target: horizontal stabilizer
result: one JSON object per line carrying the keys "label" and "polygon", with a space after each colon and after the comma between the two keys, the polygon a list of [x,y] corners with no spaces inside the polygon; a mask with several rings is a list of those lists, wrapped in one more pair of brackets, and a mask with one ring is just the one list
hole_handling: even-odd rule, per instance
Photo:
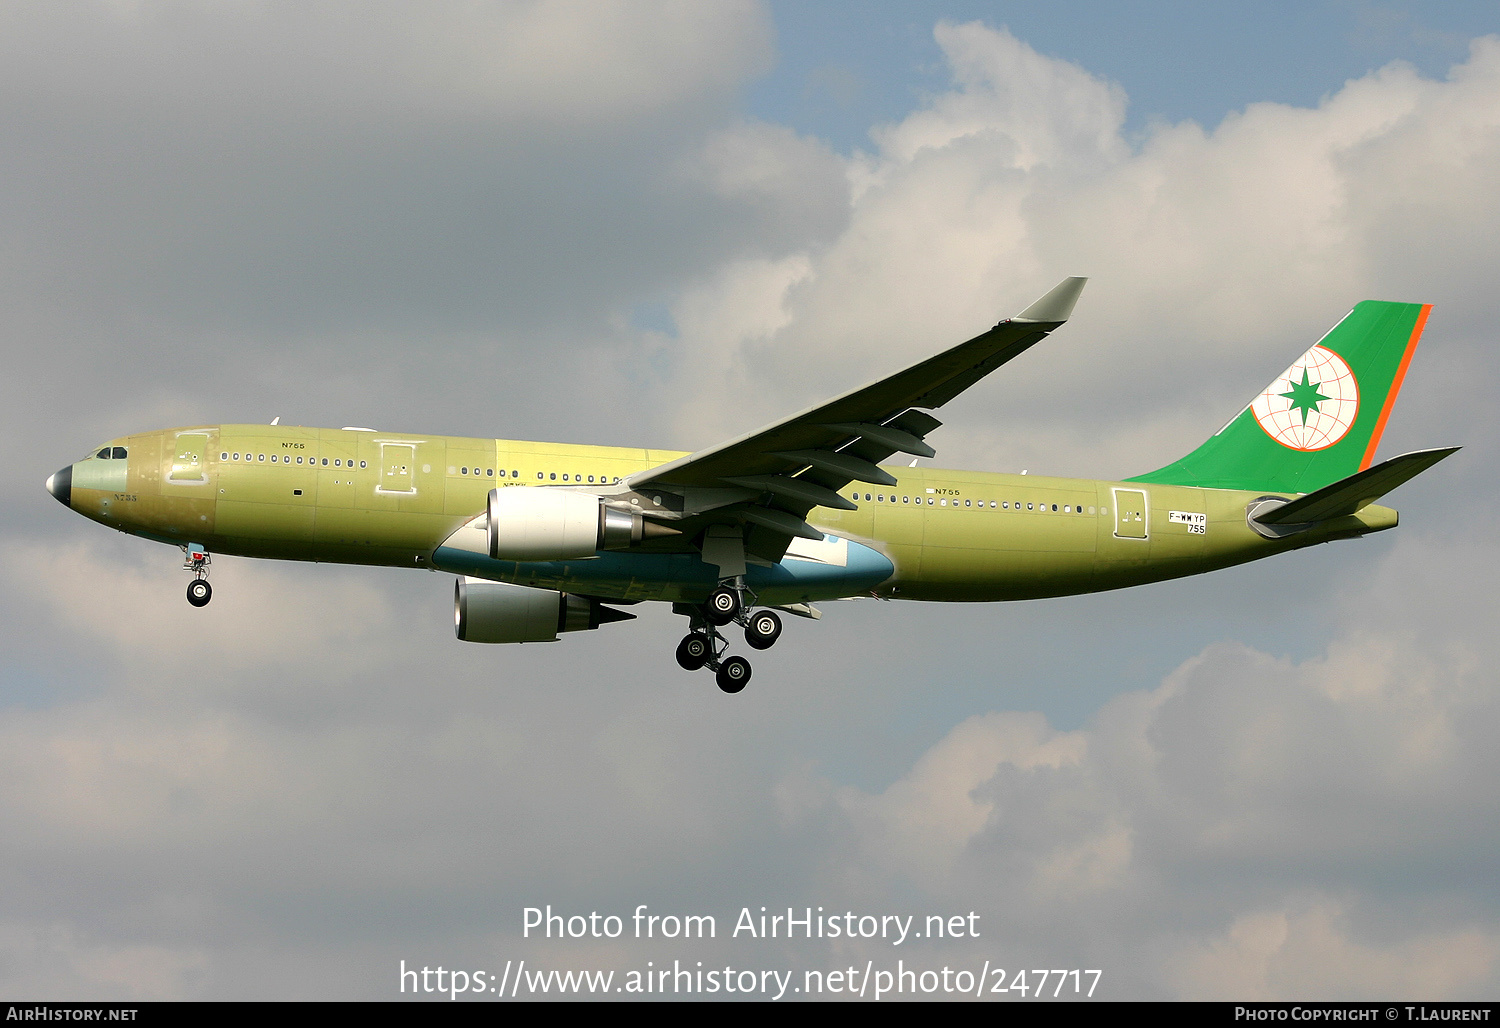
{"label": "horizontal stabilizer", "polygon": [[1460,449],[1460,447],[1446,447],[1412,452],[1397,456],[1303,496],[1254,516],[1254,520],[1264,525],[1295,525],[1315,523],[1353,514]]}

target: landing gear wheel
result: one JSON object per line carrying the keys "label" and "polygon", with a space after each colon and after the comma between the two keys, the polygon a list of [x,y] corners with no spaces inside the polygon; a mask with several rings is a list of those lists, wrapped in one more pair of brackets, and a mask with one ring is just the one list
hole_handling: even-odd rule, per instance
{"label": "landing gear wheel", "polygon": [[769,649],[778,639],[782,631],[781,619],[772,611],[764,610],[754,613],[750,618],[745,629],[745,636],[747,644],[756,649],[761,650]]}
{"label": "landing gear wheel", "polygon": [[722,662],[716,673],[716,678],[719,688],[726,693],[734,694],[742,690],[751,678],[751,667],[747,659],[737,656],[733,656]]}
{"label": "landing gear wheel", "polygon": [[704,608],[707,619],[714,625],[721,626],[727,625],[736,619],[741,610],[741,602],[739,594],[731,588],[720,586],[710,593]]}
{"label": "landing gear wheel", "polygon": [[187,586],[187,599],[190,604],[196,607],[202,607],[208,604],[211,598],[212,590],[208,581],[203,579],[196,579]]}
{"label": "landing gear wheel", "polygon": [[683,638],[676,649],[676,660],[684,670],[694,671],[701,669],[712,656],[713,650],[709,637],[702,633],[694,632]]}

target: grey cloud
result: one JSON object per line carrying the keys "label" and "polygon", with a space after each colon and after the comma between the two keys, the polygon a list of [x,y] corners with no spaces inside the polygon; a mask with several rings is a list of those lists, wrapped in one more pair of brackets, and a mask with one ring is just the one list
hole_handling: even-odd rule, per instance
{"label": "grey cloud", "polygon": [[[878,794],[808,782],[782,790],[793,821],[822,825],[840,875],[864,882],[908,879],[930,896],[992,909],[1011,945],[1057,947],[1064,963],[1103,951],[1164,994],[1199,997],[1314,995],[1336,997],[1391,995],[1375,970],[1421,953],[1398,975],[1400,994],[1486,995],[1500,974],[1500,902],[1489,868],[1499,816],[1489,783],[1498,771],[1490,739],[1500,715],[1493,689],[1493,641],[1483,627],[1493,546],[1408,539],[1385,560],[1338,591],[1337,617],[1344,627],[1321,654],[1303,661],[1280,660],[1240,645],[1214,645],[1184,664],[1153,691],[1127,693],[1101,707],[1086,731],[1060,734],[1031,714],[976,715],[957,727],[896,782]],[[1214,976],[1255,946],[1261,977]],[[1327,953],[1311,965],[1295,960],[1327,943]]]}

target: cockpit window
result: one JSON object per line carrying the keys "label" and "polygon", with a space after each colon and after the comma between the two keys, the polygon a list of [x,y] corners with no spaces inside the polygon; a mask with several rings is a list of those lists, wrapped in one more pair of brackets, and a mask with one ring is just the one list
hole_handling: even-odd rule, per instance
{"label": "cockpit window", "polygon": [[110,459],[110,447],[103,447],[95,455],[96,458]]}
{"label": "cockpit window", "polygon": [[112,448],[111,458],[116,459],[126,459],[127,455],[127,449],[124,447],[116,446]]}

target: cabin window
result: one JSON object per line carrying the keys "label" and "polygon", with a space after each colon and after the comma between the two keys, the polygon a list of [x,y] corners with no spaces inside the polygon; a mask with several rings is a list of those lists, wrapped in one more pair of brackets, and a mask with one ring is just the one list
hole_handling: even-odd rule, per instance
{"label": "cabin window", "polygon": [[519,477],[519,471],[513,469],[510,476],[514,478]]}
{"label": "cabin window", "polygon": [[300,465],[304,463],[304,458],[299,455],[296,459],[296,463]]}
{"label": "cabin window", "polygon": [[321,461],[322,466],[328,466],[329,462],[329,458],[322,458]]}
{"label": "cabin window", "polygon": [[550,473],[550,480],[551,480],[555,481],[557,478],[557,474],[555,473]]}
{"label": "cabin window", "polygon": [[258,456],[259,462],[265,462],[265,454],[261,452]]}
{"label": "cabin window", "polygon": [[466,465],[460,469],[462,475],[468,475],[468,469]]}
{"label": "cabin window", "polygon": [[363,469],[367,467],[367,461],[361,460],[359,464],[359,468]]}
{"label": "cabin window", "polygon": [[1058,511],[1058,505],[1054,503],[1051,506],[1051,511],[1056,512]]}
{"label": "cabin window", "polygon": [[227,461],[229,458],[229,452],[221,452],[221,460]]}

